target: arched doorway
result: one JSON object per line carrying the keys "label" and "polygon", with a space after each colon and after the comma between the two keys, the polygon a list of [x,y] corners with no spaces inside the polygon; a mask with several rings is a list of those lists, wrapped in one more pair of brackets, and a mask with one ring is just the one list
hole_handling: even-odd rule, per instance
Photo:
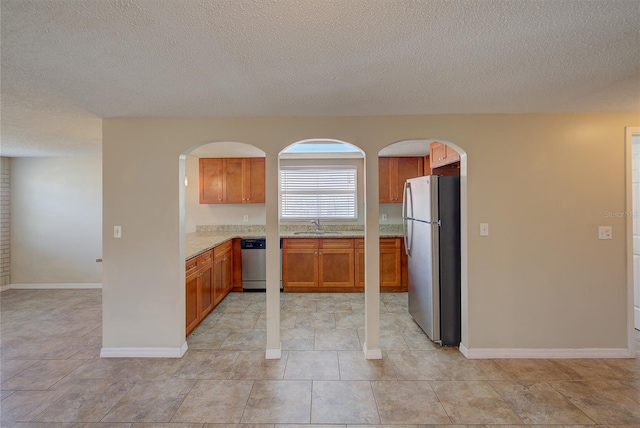
{"label": "arched doorway", "polygon": [[[265,216],[265,199],[247,197],[244,192],[251,191],[252,196],[261,192],[258,186],[264,187],[264,166],[265,152],[251,145],[237,142],[199,143],[179,156],[179,191],[181,250],[183,260],[187,260],[186,269],[186,284],[181,290],[181,308],[184,312],[182,318],[189,347],[214,346],[215,338],[211,335],[213,331],[206,324],[212,325],[220,314],[220,307],[228,303],[226,297],[230,291],[242,291],[240,239],[226,239],[239,229],[254,234],[264,234]],[[232,320],[226,328],[216,328],[216,335],[227,334],[226,340],[240,340],[234,337]],[[250,314],[253,321],[241,320],[244,324],[254,326],[265,310]],[[264,309],[264,296],[256,296],[252,300],[246,299],[236,305],[247,305],[261,301]],[[207,171],[212,171],[217,164],[217,172],[208,178]],[[220,199],[214,198],[208,193],[219,193]],[[253,170],[259,171],[256,182],[254,177]],[[265,343],[266,338],[255,338]],[[194,268],[189,268],[192,261]]]}
{"label": "arched doorway", "polygon": [[364,322],[364,267],[365,160],[364,151],[346,141],[323,138],[297,140],[279,153],[279,227],[282,246],[282,267],[283,293],[281,301],[281,342],[283,350],[314,351],[349,351],[362,349]]}
{"label": "arched doorway", "polygon": [[[385,147],[379,153],[380,205],[381,224],[388,222],[390,226],[400,226],[403,222],[402,183],[411,177],[433,175],[458,177],[460,194],[459,201],[460,223],[459,228],[460,238],[455,240],[459,246],[459,265],[456,269],[459,283],[459,302],[455,306],[461,313],[455,317],[460,324],[460,328],[456,327],[460,336],[460,350],[465,354],[468,328],[467,315],[467,239],[466,230],[467,160],[466,153],[459,147],[448,141],[432,139],[411,139],[396,142]],[[433,343],[414,322],[410,312],[423,312],[423,310],[409,307],[408,296],[398,296],[381,294],[381,348],[386,349],[409,347],[433,347]],[[407,252],[407,243],[405,238],[402,245],[403,251],[402,281],[403,291],[409,289],[409,272]],[[436,326],[438,331],[434,338],[440,343],[440,328]],[[393,319],[393,312],[398,312],[400,319]],[[390,305],[393,309],[386,314]]]}

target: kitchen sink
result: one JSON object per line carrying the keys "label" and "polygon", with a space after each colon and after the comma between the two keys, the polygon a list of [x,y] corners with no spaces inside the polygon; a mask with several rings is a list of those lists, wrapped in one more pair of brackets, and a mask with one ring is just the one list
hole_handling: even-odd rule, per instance
{"label": "kitchen sink", "polygon": [[297,235],[338,235],[342,233],[343,232],[331,231],[298,231],[300,232],[295,232],[292,234]]}

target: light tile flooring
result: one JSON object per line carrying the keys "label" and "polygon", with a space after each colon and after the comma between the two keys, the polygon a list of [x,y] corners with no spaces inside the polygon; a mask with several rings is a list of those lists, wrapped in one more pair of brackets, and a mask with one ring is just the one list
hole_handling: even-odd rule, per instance
{"label": "light tile flooring", "polygon": [[11,290],[1,294],[0,425],[4,427],[215,427],[208,424],[259,424],[255,428],[316,424],[340,427],[363,425],[435,425],[566,426],[640,426],[640,359],[604,360],[467,360],[455,349],[442,349],[432,344],[407,315],[406,294],[383,294],[381,308],[381,341],[384,359],[367,362],[361,350],[363,338],[363,294],[282,294],[282,360],[264,360],[265,312],[264,293],[231,294],[188,338],[189,350],[182,359],[100,359],[101,335],[101,294],[99,290]]}

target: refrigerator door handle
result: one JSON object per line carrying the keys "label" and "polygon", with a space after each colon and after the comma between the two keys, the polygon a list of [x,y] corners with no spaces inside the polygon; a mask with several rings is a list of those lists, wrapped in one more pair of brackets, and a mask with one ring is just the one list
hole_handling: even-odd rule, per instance
{"label": "refrigerator door handle", "polygon": [[409,182],[405,181],[404,185],[403,194],[402,215],[403,223],[403,235],[405,247],[405,251],[406,255],[410,255],[412,241],[408,235],[407,221],[408,204],[411,203],[411,214],[413,211],[413,204],[411,186]]}

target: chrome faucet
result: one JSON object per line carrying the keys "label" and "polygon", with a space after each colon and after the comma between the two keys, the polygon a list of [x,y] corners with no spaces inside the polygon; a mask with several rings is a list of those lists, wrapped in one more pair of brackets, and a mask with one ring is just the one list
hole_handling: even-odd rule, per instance
{"label": "chrome faucet", "polygon": [[315,232],[322,232],[323,230],[321,227],[320,223],[320,219],[319,218],[315,220],[311,220],[310,222],[315,225],[316,229],[315,228]]}

